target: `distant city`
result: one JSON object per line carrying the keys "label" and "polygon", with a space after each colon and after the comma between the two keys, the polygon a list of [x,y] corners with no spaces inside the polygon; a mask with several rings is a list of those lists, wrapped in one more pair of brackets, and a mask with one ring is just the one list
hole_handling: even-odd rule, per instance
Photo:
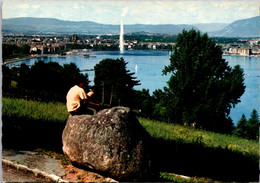
{"label": "distant city", "polygon": [[[18,46],[26,45],[30,45],[30,54],[36,54],[40,55],[45,54],[49,54],[68,55],[73,53],[73,50],[82,49],[107,50],[119,50],[119,35],[100,35],[80,36],[76,34],[71,35],[63,36],[56,37],[55,35],[50,36],[43,35],[21,36],[3,36],[3,44],[14,44]],[[239,55],[244,56],[260,56],[260,38],[244,38],[240,39],[222,38],[216,38],[215,42],[223,47],[223,54]],[[175,42],[168,39],[167,42],[153,41],[154,35],[147,35],[141,36],[144,40],[134,40],[135,35],[128,35],[130,41],[125,38],[124,42],[124,46],[126,50],[167,50],[172,51],[175,44]],[[158,35],[155,37],[165,37],[165,35]]]}
{"label": "distant city", "polygon": [[[63,56],[73,54],[79,49],[94,50],[119,50],[120,41],[119,40],[120,29],[119,25],[100,24],[88,21],[77,22],[60,20],[51,18],[35,18],[26,17],[22,18],[3,19],[2,25],[3,43],[6,49],[10,49],[12,45],[21,46],[25,45],[31,49],[26,51],[26,54],[42,55],[45,54],[55,54]],[[132,25],[124,25],[124,40],[123,44],[125,50],[168,50],[171,54],[177,40],[177,36],[183,29],[188,30],[194,29],[201,32],[202,35],[205,32],[218,44],[222,47],[223,54],[246,56],[251,56],[260,57],[260,37],[259,33],[260,23],[260,16],[239,20],[227,25],[221,25],[221,27],[216,28],[216,25],[220,26],[219,24],[176,25],[172,24],[158,25],[148,25],[144,24]],[[2,58],[5,60],[11,57],[15,57],[18,53],[11,53],[8,50],[9,56]],[[211,29],[211,32],[205,31]]]}

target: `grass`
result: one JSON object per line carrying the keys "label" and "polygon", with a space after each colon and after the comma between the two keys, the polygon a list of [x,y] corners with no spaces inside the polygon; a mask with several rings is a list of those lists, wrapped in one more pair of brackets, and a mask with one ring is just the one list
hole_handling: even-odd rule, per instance
{"label": "grass", "polygon": [[65,105],[61,103],[47,102],[49,103],[36,101],[22,99],[12,98],[7,98],[3,97],[2,100],[2,115],[4,116],[11,117],[15,116],[18,118],[24,118],[32,120],[52,121],[53,122],[66,122],[66,120],[68,116]]}
{"label": "grass", "polygon": [[187,127],[176,124],[172,124],[164,123],[156,121],[148,120],[143,118],[139,118],[139,121],[152,137],[157,139],[162,138],[165,140],[172,141],[182,142],[188,144],[192,144],[203,145],[204,147],[217,148],[227,149],[233,152],[241,153],[245,156],[253,157],[254,159],[258,161],[259,155],[259,145],[257,141],[244,139],[233,135],[222,134],[198,129],[195,129],[191,127]]}
{"label": "grass", "polygon": [[[171,124],[139,118],[140,123],[148,132],[153,139],[150,143],[152,156],[159,173],[160,178],[167,181],[182,182],[207,182],[207,180],[234,181],[254,181],[258,180],[259,145],[257,141],[249,140],[230,135],[215,133],[174,124]],[[3,136],[2,140],[3,147],[44,149],[47,151],[62,153],[62,139],[61,141],[62,132],[65,126],[68,115],[65,104],[52,102],[43,102],[12,98],[2,97],[2,104]],[[193,179],[184,179],[169,172],[186,175]],[[205,177],[205,179],[192,178],[194,177]]]}
{"label": "grass", "polygon": [[8,148],[21,149],[31,149],[42,148],[59,152],[62,152],[62,139],[61,141],[62,132],[65,126],[68,115],[65,105],[61,103],[51,102],[44,102],[36,101],[14,98],[10,98],[2,97],[2,118],[3,126],[2,131],[3,135],[2,140],[3,147]]}

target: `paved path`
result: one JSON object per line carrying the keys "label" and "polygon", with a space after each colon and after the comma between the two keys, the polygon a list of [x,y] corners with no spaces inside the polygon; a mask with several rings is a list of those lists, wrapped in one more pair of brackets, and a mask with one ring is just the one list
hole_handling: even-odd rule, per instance
{"label": "paved path", "polygon": [[60,181],[65,183],[67,181],[62,180],[60,176],[64,176],[65,172],[58,161],[58,160],[53,159],[43,155],[39,155],[38,153],[29,151],[19,151],[3,149],[2,152],[2,165],[3,173],[2,178],[4,182],[56,182]]}
{"label": "paved path", "polygon": [[47,156],[38,154],[37,152],[31,151],[23,151],[7,149],[2,149],[2,166],[3,174],[2,176],[3,182],[76,182],[80,181],[87,182],[118,182],[108,177],[104,177],[96,173],[88,171],[74,167],[70,164],[64,167],[63,168],[57,159],[50,158]]}
{"label": "paved path", "polygon": [[2,166],[2,178],[3,182],[48,182],[49,180],[43,178],[39,178],[30,173],[26,173],[13,168],[4,164]]}
{"label": "paved path", "polygon": [[3,149],[2,152],[2,158],[10,161],[16,164],[19,164],[24,165],[31,169],[37,169],[39,170],[47,173],[56,175],[61,177],[65,175],[65,172],[62,167],[58,161],[58,160],[41,155],[35,152],[27,151],[18,151]]}

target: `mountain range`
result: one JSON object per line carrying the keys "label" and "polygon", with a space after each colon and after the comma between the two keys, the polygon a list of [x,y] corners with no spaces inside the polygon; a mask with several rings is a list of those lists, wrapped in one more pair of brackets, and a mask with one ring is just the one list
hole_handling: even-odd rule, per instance
{"label": "mountain range", "polygon": [[[7,33],[16,34],[71,34],[75,33],[80,34],[119,34],[120,29],[120,25],[104,24],[88,21],[68,21],[60,20],[52,18],[39,18],[23,17],[25,18],[20,18],[2,19],[2,30],[3,34]],[[196,24],[192,25],[184,24],[157,24],[159,25],[140,24],[124,25],[124,32],[127,33],[145,32],[147,33],[176,34],[180,33],[184,29],[188,30],[192,29],[199,30],[202,32],[207,32],[209,36],[216,37],[260,37],[260,16],[249,18],[248,19],[238,20],[230,24]]]}

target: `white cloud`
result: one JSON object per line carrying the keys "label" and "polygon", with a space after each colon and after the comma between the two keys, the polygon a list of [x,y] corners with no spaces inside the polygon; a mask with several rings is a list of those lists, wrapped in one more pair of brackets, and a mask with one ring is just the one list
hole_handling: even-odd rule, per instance
{"label": "white cloud", "polygon": [[39,9],[40,6],[38,5],[32,5],[32,8],[35,9]]}
{"label": "white cloud", "polygon": [[77,3],[75,5],[74,3],[73,9],[79,9],[80,8]]}
{"label": "white cloud", "polygon": [[30,6],[27,4],[22,4],[18,6],[19,8],[24,9],[28,9]]}
{"label": "white cloud", "polygon": [[127,7],[122,9],[121,17],[125,17],[128,11],[128,8]]}
{"label": "white cloud", "polygon": [[119,24],[121,19],[123,19],[124,24],[149,23],[158,24],[158,23],[165,24],[181,24],[204,23],[230,23],[236,20],[247,18],[259,15],[259,2],[252,2],[228,0],[213,1],[195,1],[165,0],[141,1],[133,0],[135,1],[117,0],[102,0],[98,1],[90,0],[47,0],[43,1],[37,0],[5,0],[2,7],[3,13],[3,18],[10,18],[24,15],[32,17],[40,17],[38,16],[56,18],[64,20],[82,21],[84,20],[95,21],[100,23],[113,24]]}

